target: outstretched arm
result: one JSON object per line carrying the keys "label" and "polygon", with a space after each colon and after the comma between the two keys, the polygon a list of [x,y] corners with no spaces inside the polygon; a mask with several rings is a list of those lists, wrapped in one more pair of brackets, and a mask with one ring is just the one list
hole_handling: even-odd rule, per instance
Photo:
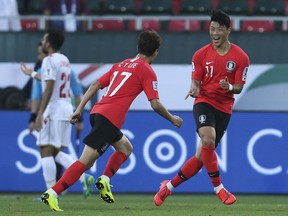
{"label": "outstretched arm", "polygon": [[70,123],[74,124],[75,123],[81,118],[82,112],[84,108],[87,103],[91,98],[101,87],[101,85],[99,81],[98,80],[94,82],[93,82],[85,93],[80,103],[77,107],[75,111],[72,115],[70,119]]}
{"label": "outstretched arm", "polygon": [[150,99],[150,104],[154,111],[156,112],[163,117],[169,121],[175,126],[179,128],[182,125],[183,121],[179,116],[173,115],[164,107],[158,99],[152,99],[151,101]]}
{"label": "outstretched arm", "polygon": [[20,67],[24,74],[25,74],[32,77],[33,78],[38,79],[36,80],[41,80],[41,75],[39,74],[35,71],[34,70],[33,68],[29,68],[23,63],[21,63]]}

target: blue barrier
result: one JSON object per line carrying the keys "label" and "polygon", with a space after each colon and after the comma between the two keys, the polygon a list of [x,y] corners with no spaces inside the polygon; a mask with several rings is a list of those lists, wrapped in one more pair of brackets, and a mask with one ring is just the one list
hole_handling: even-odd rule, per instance
{"label": "blue barrier", "polygon": [[[288,193],[287,173],[288,133],[288,115],[284,113],[241,113],[235,112],[232,116],[228,130],[217,150],[221,175],[225,186],[231,191],[241,193]],[[191,112],[172,112],[184,118],[183,128],[178,129],[153,112],[134,111],[128,113],[123,131],[132,142],[134,147],[134,152],[110,182],[114,185],[113,192],[156,192],[160,182],[165,179],[170,179],[175,176],[182,164],[194,153],[199,139],[195,131],[193,116]],[[43,180],[39,152],[35,144],[35,136],[29,134],[27,128],[28,124],[29,112],[0,111],[1,124],[1,142],[0,163],[1,168],[0,191],[4,192],[32,192],[45,190],[45,185]],[[205,193],[214,191],[205,170],[203,168],[200,173],[177,188],[174,192],[188,192]],[[97,177],[101,174],[109,156],[114,151],[111,147],[95,164],[88,172]],[[82,134],[81,139],[90,131],[89,118],[89,113],[84,113],[85,129]],[[77,155],[75,144],[75,134],[73,129],[72,144],[69,151],[73,156]],[[68,190],[76,192],[81,191],[81,184],[77,183]],[[84,147],[81,143],[80,150]]]}

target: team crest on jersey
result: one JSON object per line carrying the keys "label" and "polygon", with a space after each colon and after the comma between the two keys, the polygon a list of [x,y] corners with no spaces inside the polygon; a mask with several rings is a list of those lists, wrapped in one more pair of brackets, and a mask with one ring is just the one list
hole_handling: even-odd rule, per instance
{"label": "team crest on jersey", "polygon": [[206,115],[201,115],[200,114],[199,119],[200,124],[204,124],[206,121]]}
{"label": "team crest on jersey", "polygon": [[226,64],[226,69],[228,73],[232,72],[235,68],[236,67],[236,63],[233,61],[228,61]]}
{"label": "team crest on jersey", "polygon": [[152,82],[153,88],[156,92],[158,89],[158,82],[156,81],[154,81]]}

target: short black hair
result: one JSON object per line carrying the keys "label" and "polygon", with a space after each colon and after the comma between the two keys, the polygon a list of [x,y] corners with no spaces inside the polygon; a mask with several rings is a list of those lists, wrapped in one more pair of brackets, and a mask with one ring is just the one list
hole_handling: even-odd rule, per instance
{"label": "short black hair", "polygon": [[59,50],[60,50],[64,42],[65,38],[63,31],[59,29],[53,28],[52,28],[47,31],[47,40],[50,44],[53,49],[58,51]]}
{"label": "short black hair", "polygon": [[212,11],[210,15],[211,15],[211,17],[210,22],[215,21],[213,22],[218,22],[220,26],[224,26],[228,29],[231,25],[231,23],[229,15],[220,9],[219,9],[215,11]]}
{"label": "short black hair", "polygon": [[138,38],[138,41],[137,50],[139,54],[142,54],[148,57],[152,55],[157,49],[159,49],[162,40],[161,37],[157,32],[153,30],[151,30],[147,31],[141,32]]}

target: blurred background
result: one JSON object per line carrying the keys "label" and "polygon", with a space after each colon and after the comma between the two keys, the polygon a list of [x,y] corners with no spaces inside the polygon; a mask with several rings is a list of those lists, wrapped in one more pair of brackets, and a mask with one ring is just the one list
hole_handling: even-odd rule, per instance
{"label": "blurred background", "polygon": [[[40,158],[35,142],[35,136],[30,135],[27,130],[30,113],[30,99],[32,80],[21,72],[19,63],[24,62],[31,67],[35,67],[37,60],[37,45],[48,27],[63,28],[66,38],[62,51],[68,57],[84,92],[93,81],[106,72],[114,63],[136,55],[137,35],[144,30],[157,30],[163,39],[159,54],[153,65],[159,80],[159,91],[161,100],[171,111],[183,117],[184,127],[178,130],[152,112],[146,99],[143,94],[133,103],[122,132],[134,143],[134,154],[112,181],[119,182],[127,181],[127,185],[115,184],[114,192],[152,192],[157,190],[159,183],[164,179],[173,177],[187,158],[194,154],[198,140],[191,111],[193,100],[183,100],[190,86],[191,68],[191,57],[196,50],[211,41],[208,31],[210,18],[209,12],[219,8],[231,15],[232,25],[232,32],[229,37],[231,42],[237,44],[249,55],[251,64],[248,73],[248,78],[243,93],[235,97],[235,106],[230,125],[217,151],[224,183],[232,191],[240,193],[288,193],[287,173],[288,103],[287,91],[288,87],[288,0],[0,0],[0,99],[1,169],[7,174],[0,181],[0,191],[42,191],[45,187],[42,176]],[[178,192],[211,192],[212,188],[206,173],[202,171],[196,178],[179,188]],[[102,96],[102,91],[91,100],[84,117],[85,129],[81,137],[89,132],[89,108]],[[89,172],[99,176],[110,153],[106,153]],[[75,157],[79,156],[75,146],[74,130],[70,153]],[[14,182],[5,177],[10,175],[17,176]],[[80,186],[76,184],[71,190],[80,191]],[[135,175],[139,180],[134,182]]]}

